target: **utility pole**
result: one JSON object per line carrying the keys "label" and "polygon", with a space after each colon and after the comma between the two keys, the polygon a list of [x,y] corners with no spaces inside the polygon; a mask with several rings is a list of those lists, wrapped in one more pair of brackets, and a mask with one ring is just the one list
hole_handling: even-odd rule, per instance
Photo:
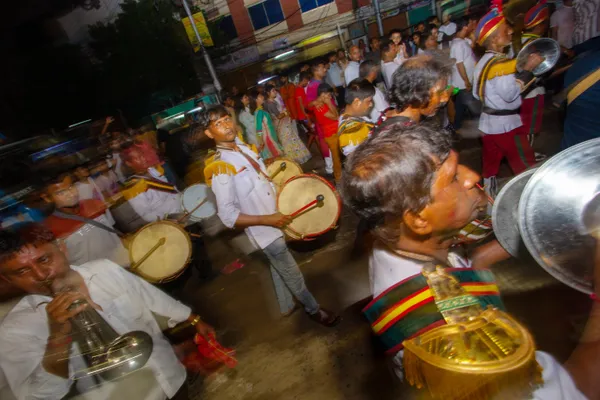
{"label": "utility pole", "polygon": [[373,5],[377,23],[379,34],[379,36],[384,36],[384,31],[383,26],[380,9],[379,0],[372,0]]}
{"label": "utility pole", "polygon": [[209,72],[213,80],[214,85],[218,95],[220,96],[220,92],[222,91],[223,87],[222,87],[215,70],[210,57],[203,44],[202,39],[198,31],[192,14],[188,4],[186,0],[182,0],[182,4],[189,19],[193,30],[199,43],[206,64],[209,70]]}

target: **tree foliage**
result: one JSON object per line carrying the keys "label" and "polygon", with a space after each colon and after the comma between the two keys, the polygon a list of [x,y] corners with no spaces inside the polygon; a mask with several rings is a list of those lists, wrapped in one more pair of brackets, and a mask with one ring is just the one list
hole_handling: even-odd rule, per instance
{"label": "tree foliage", "polygon": [[122,11],[113,22],[105,24],[100,23],[89,27],[89,32],[92,40],[90,46],[100,66],[105,96],[105,108],[120,108],[127,117],[136,119],[169,105],[169,100],[176,101],[182,97],[192,95],[201,89],[194,69],[192,60],[193,54],[181,22],[175,16],[178,11],[168,0],[127,0],[121,4]]}

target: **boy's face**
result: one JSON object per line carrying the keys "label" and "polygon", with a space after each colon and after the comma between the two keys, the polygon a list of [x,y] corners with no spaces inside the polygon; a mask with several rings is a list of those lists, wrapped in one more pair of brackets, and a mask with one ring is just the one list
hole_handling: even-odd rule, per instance
{"label": "boy's face", "polygon": [[327,92],[323,93],[322,92],[319,96],[319,100],[323,102],[328,102],[331,98],[331,93]]}
{"label": "boy's face", "polygon": [[45,201],[53,203],[59,209],[76,207],[79,203],[79,197],[77,188],[73,183],[71,177],[67,176],[60,182],[52,184],[47,186],[45,195],[42,196]]}
{"label": "boy's face", "polygon": [[390,37],[390,39],[394,44],[399,45],[402,39],[402,35],[400,33],[394,32]]}
{"label": "boy's face", "polygon": [[206,135],[217,142],[226,143],[231,143],[235,141],[236,134],[232,118],[228,114],[214,121],[211,121],[208,127],[205,131]]}
{"label": "boy's face", "polygon": [[76,176],[80,179],[86,178],[90,176],[89,170],[87,168],[83,167],[77,167],[74,172]]}
{"label": "boy's face", "polygon": [[299,83],[300,86],[302,87],[306,87],[308,85],[309,81],[308,79],[302,79]]}
{"label": "boy's face", "polygon": [[357,114],[356,116],[368,116],[374,104],[373,103],[373,97],[367,97],[367,98],[363,100],[355,99],[352,104],[354,109],[355,109]]}

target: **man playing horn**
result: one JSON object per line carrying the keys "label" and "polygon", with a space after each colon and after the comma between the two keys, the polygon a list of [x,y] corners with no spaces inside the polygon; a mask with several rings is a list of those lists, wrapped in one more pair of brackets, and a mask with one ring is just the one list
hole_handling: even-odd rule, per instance
{"label": "man playing horn", "polygon": [[[8,314],[0,325],[0,366],[14,395],[18,400],[31,399],[61,399],[70,392],[84,393],[91,390],[89,398],[142,400],[187,399],[186,374],[185,368],[178,360],[171,346],[163,335],[152,313],[168,317],[170,327],[186,322],[195,326],[197,332],[205,337],[215,331],[188,308],[147,282],[106,259],[93,261],[77,266],[69,265],[62,244],[58,244],[53,234],[41,225],[24,225],[17,231],[0,231],[0,278],[27,293]],[[73,328],[70,319],[88,307],[94,307],[118,334],[136,331],[144,331],[152,337],[153,350],[145,368],[114,382],[99,381],[97,376],[74,380],[74,373],[87,369],[77,346],[72,342]],[[82,305],[72,308],[73,301],[86,300]],[[67,286],[69,291],[60,291]]]}

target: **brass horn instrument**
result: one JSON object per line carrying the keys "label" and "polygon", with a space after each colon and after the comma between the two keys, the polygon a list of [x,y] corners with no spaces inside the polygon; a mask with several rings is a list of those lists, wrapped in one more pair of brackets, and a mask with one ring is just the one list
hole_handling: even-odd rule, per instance
{"label": "brass horn instrument", "polygon": [[[86,308],[69,320],[73,326],[72,335],[78,346],[88,368],[80,371],[76,371],[72,379],[79,379],[90,376],[99,375],[106,380],[114,380],[142,368],[151,356],[153,348],[153,342],[151,337],[148,333],[141,331],[134,331],[120,335],[105,321],[95,309],[88,304]],[[87,302],[81,299],[72,303],[69,309],[73,309]]]}

